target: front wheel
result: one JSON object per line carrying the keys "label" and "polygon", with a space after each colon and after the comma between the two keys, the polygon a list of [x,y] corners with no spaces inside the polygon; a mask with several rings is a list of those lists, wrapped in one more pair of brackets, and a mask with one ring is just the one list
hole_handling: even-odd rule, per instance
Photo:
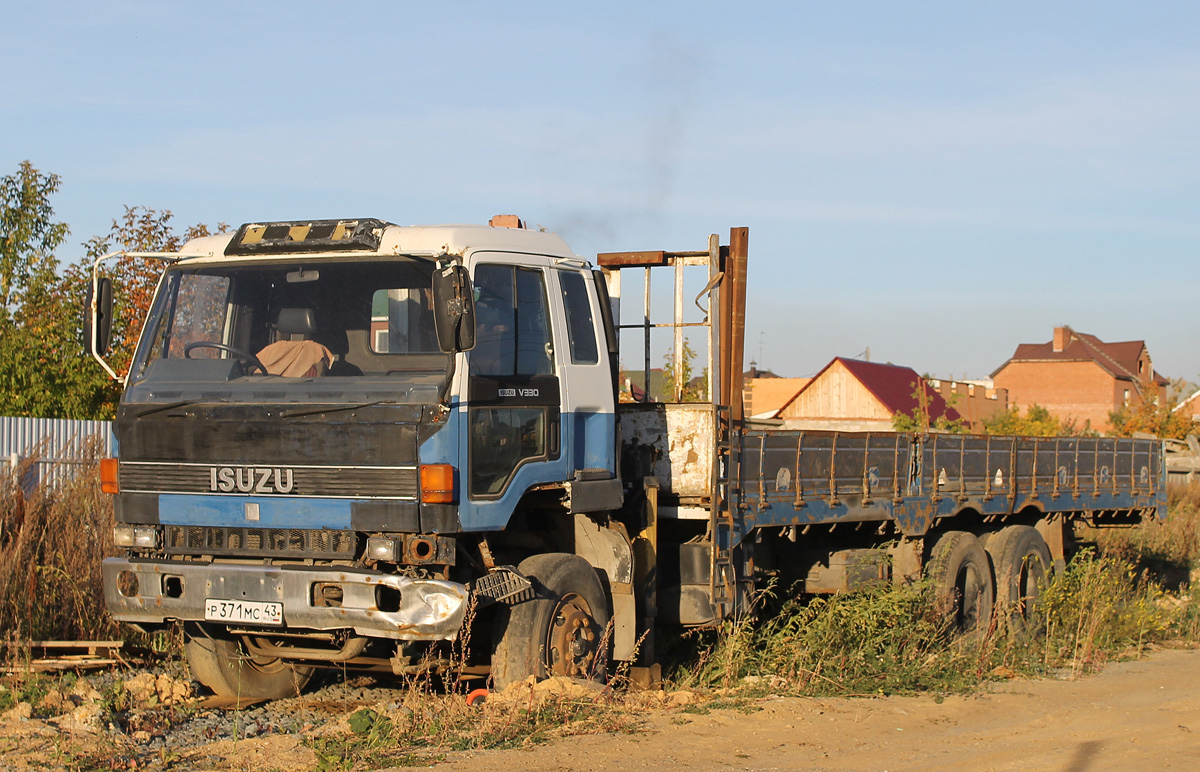
{"label": "front wheel", "polygon": [[186,631],[185,654],[194,678],[219,696],[250,700],[277,699],[297,696],[312,676],[314,668],[310,666],[295,665],[276,658],[256,656],[248,652],[238,638],[211,637],[206,629],[197,627]]}
{"label": "front wheel", "polygon": [[559,553],[532,556],[520,564],[519,571],[539,584],[537,597],[501,611],[495,631],[491,675],[494,687],[500,689],[534,675],[538,679],[559,676],[603,680],[606,673],[608,645],[611,637],[607,630],[610,617],[605,593],[594,568],[579,556]]}

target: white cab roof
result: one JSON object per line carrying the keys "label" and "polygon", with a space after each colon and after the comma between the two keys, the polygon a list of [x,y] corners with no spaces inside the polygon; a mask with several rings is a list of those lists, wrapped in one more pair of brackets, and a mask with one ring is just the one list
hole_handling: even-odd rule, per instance
{"label": "white cab roof", "polygon": [[196,238],[187,242],[179,252],[180,259],[249,260],[263,260],[350,256],[415,254],[420,255],[450,254],[464,256],[469,252],[488,250],[523,253],[565,258],[578,258],[562,238],[553,233],[528,229],[460,224],[400,226],[388,224],[384,230],[378,250],[319,252],[307,251],[288,254],[275,253],[251,256],[242,255],[226,257],[225,250],[235,233],[227,233]]}

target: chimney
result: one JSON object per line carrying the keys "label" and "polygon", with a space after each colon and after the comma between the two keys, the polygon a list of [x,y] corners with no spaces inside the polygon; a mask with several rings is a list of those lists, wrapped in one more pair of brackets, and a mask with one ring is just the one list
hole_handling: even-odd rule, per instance
{"label": "chimney", "polygon": [[1057,353],[1063,351],[1070,342],[1072,335],[1072,331],[1070,327],[1066,326],[1057,326],[1054,329],[1052,350]]}

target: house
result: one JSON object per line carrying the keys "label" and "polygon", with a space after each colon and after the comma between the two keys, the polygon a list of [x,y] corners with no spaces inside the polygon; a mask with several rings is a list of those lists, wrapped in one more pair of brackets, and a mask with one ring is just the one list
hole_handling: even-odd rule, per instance
{"label": "house", "polygon": [[1173,408],[1173,412],[1180,413],[1189,417],[1194,421],[1200,421],[1200,390],[1197,390],[1183,400]]}
{"label": "house", "polygon": [[931,423],[942,417],[951,420],[960,420],[960,415],[911,368],[836,357],[778,411],[775,417],[783,419],[787,428],[847,431],[892,431],[895,413],[911,415],[924,404]]}
{"label": "house", "polygon": [[995,387],[1007,390],[1010,403],[1023,409],[1037,403],[1061,420],[1074,421],[1081,426],[1090,423],[1092,430],[1105,431],[1110,428],[1109,413],[1148,400],[1165,401],[1168,380],[1154,371],[1146,345],[1142,340],[1107,343],[1090,334],[1076,332],[1068,326],[1054,327],[1052,340],[1039,344],[1020,344],[1011,358],[991,374]]}
{"label": "house", "polygon": [[960,415],[972,432],[981,433],[985,430],[985,422],[1007,412],[1009,408],[1007,390],[994,387],[994,382],[987,380],[974,380],[960,381],[936,379],[930,378],[928,382],[931,388],[938,392]]}
{"label": "house", "polygon": [[743,373],[743,393],[744,415],[753,418],[772,418],[784,404],[788,402],[811,378],[783,378],[768,370],[759,370],[753,361],[749,369]]}

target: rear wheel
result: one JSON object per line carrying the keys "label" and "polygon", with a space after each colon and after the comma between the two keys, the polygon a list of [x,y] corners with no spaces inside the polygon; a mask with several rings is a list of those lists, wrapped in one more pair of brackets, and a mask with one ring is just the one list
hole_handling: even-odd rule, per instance
{"label": "rear wheel", "polygon": [[926,567],[926,575],[934,585],[937,598],[944,611],[948,626],[953,630],[964,633],[987,629],[991,617],[994,595],[991,569],[987,555],[978,539],[971,532],[951,531],[941,536],[934,547]]}
{"label": "rear wheel", "polygon": [[1052,572],[1053,562],[1046,542],[1035,528],[1022,525],[1013,525],[1003,529],[989,539],[987,547],[995,573],[997,607],[1009,630],[1015,632],[1025,631],[1035,624],[1037,602]]}
{"label": "rear wheel", "polygon": [[238,638],[212,637],[206,628],[190,626],[186,633],[185,652],[193,677],[219,696],[246,699],[276,699],[297,696],[312,676],[314,667],[295,665],[277,658],[255,656],[249,653]]}
{"label": "rear wheel", "polygon": [[606,630],[610,617],[605,592],[593,567],[579,556],[555,553],[535,556],[522,561],[519,571],[539,585],[537,598],[502,610],[495,630],[491,674],[494,687],[500,689],[534,675],[538,679],[561,676],[603,680],[606,672],[609,637]]}

